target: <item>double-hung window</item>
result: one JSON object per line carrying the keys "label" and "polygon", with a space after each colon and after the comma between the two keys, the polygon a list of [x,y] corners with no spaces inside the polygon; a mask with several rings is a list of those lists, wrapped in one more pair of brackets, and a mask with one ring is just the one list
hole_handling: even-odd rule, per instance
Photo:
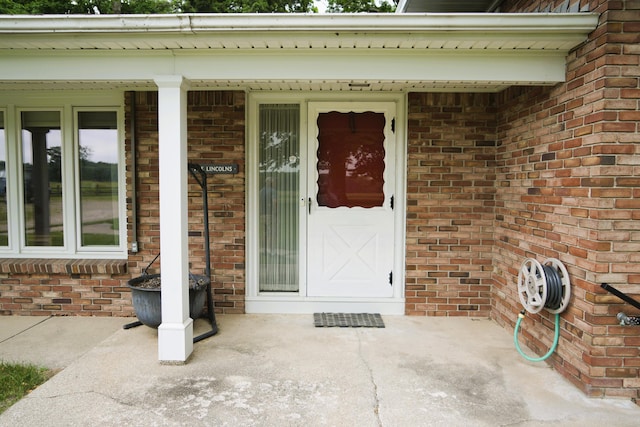
{"label": "double-hung window", "polygon": [[0,256],[65,258],[126,258],[126,221],[124,203],[125,192],[123,154],[122,112],[120,107],[70,106],[48,106],[44,107],[34,106],[21,107],[10,106],[0,111]]}

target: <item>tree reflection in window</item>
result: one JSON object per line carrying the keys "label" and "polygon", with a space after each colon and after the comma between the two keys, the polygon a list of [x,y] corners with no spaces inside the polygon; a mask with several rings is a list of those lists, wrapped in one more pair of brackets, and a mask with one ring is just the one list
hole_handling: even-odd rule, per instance
{"label": "tree reflection in window", "polygon": [[25,207],[24,211],[25,233],[26,246],[64,246],[63,212],[62,199],[63,194],[62,179],[60,113],[56,111],[24,111],[22,117],[23,192]]}
{"label": "tree reflection in window", "polygon": [[383,188],[385,163],[384,134],[385,118],[383,113],[366,112],[360,113],[351,112],[350,113],[333,112],[319,114],[317,122],[318,126],[318,160],[317,164],[318,176],[318,190],[317,199],[318,205],[332,208],[343,207],[359,207],[370,208],[384,205],[384,195]]}
{"label": "tree reflection in window", "polygon": [[78,113],[78,146],[80,190],[81,246],[115,246],[119,245],[118,152],[117,113],[114,111],[84,111]]}

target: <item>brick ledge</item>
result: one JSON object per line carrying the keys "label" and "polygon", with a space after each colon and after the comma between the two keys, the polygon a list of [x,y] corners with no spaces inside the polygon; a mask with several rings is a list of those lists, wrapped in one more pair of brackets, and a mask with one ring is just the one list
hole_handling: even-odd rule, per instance
{"label": "brick ledge", "polygon": [[93,274],[105,274],[118,275],[127,273],[127,260],[101,259],[55,259],[33,258],[0,258],[0,273],[19,274]]}

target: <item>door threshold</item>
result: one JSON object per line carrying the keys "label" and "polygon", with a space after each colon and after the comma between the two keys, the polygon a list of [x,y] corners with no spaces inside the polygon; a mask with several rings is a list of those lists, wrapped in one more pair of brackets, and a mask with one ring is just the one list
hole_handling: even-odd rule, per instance
{"label": "door threshold", "polygon": [[379,300],[357,300],[359,301],[316,299],[282,298],[274,297],[264,298],[245,299],[245,312],[252,314],[310,314],[319,312],[352,313],[378,313],[388,315],[405,315],[405,305],[404,300],[393,299]]}

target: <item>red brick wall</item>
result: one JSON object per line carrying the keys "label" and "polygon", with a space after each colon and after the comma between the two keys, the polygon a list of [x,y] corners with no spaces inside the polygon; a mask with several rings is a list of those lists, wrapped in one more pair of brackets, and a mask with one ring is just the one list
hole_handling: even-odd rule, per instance
{"label": "red brick wall", "polygon": [[132,311],[129,290],[126,286],[126,260],[75,260],[53,259],[0,259],[0,315],[29,315],[38,316],[61,315],[106,316],[132,316]]}
{"label": "red brick wall", "polygon": [[[238,163],[240,173],[233,175],[207,175],[211,258],[212,286],[216,311],[227,313],[244,313],[245,267],[245,208],[244,169],[245,97],[244,92],[193,91],[188,93],[187,125],[188,129],[188,161],[203,164],[220,163],[227,164]],[[137,195],[139,252],[129,256],[129,270],[132,276],[137,276],[160,251],[159,220],[157,92],[141,92],[136,94]],[[195,274],[202,274],[205,268],[203,199],[201,188],[191,175],[189,181],[189,251],[190,269]],[[156,261],[148,273],[160,272],[161,261]],[[131,218],[131,201],[132,194],[128,194],[128,217]],[[133,241],[132,228],[129,223],[129,241]],[[127,104],[128,119],[132,108]],[[130,138],[128,134],[126,143],[129,148]]]}
{"label": "red brick wall", "polygon": [[406,273],[406,313],[417,315],[460,316],[488,316],[490,311],[492,256],[492,234],[495,191],[495,144],[496,112],[491,94],[411,93],[409,97],[408,116],[407,238]]}
{"label": "red brick wall", "polygon": [[[619,312],[638,315],[638,311],[601,289],[601,283],[607,282],[640,300],[640,226],[640,170],[639,166],[640,142],[640,48],[640,1],[592,1],[590,7],[602,13],[599,26],[585,43],[568,56],[567,82],[552,88],[512,88],[498,95],[498,131],[495,248],[495,268],[492,316],[501,324],[513,328],[520,305],[516,291],[517,269],[525,258],[530,257],[542,261],[549,257],[559,258],[568,268],[571,279],[573,296],[561,322],[561,339],[556,353],[548,360],[558,371],[591,396],[620,396],[638,399],[640,387],[640,327],[618,326],[615,315]],[[523,324],[523,340],[540,355],[550,347],[553,335],[553,316],[544,311],[538,315],[528,315]],[[511,2],[534,5],[541,2]]]}
{"label": "red brick wall", "polygon": [[[190,161],[204,164],[208,163],[239,164],[239,174],[208,175],[210,226],[211,265],[215,304],[218,311],[226,313],[244,313],[245,276],[245,92],[202,92],[188,93],[188,156]],[[200,187],[191,179],[189,198],[190,231],[203,231],[202,193]],[[191,246],[194,248],[191,254],[193,268],[204,267],[204,239],[195,237]]]}

